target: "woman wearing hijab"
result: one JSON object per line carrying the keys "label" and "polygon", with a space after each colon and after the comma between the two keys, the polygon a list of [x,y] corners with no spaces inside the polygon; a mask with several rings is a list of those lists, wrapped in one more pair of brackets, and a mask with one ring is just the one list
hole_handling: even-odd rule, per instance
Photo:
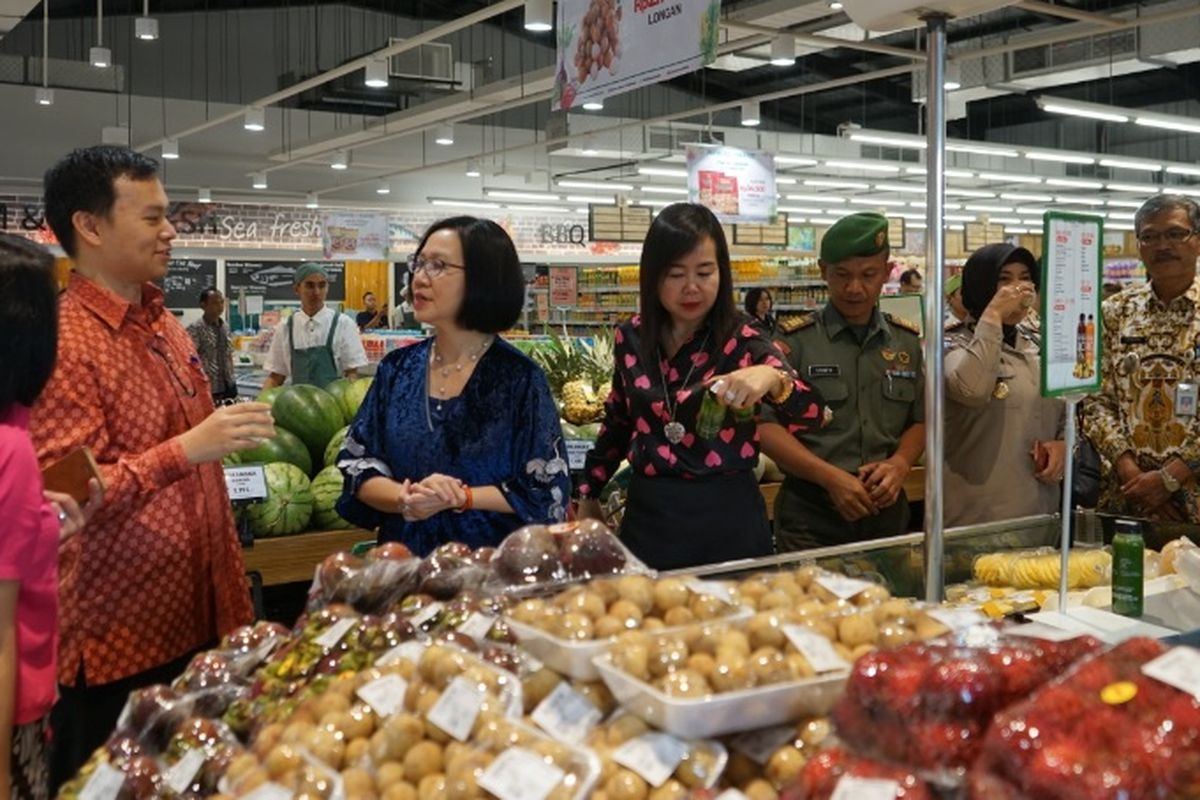
{"label": "woman wearing hijab", "polygon": [[947,387],[946,426],[945,525],[949,526],[973,524],[1057,511],[1065,461],[1065,445],[1061,438],[1065,417],[1064,403],[1040,396],[1039,340],[1025,323],[1036,302],[1041,275],[1037,260],[1028,250],[1006,244],[990,244],[973,253],[962,272],[962,300],[971,317],[948,328],[945,370]]}

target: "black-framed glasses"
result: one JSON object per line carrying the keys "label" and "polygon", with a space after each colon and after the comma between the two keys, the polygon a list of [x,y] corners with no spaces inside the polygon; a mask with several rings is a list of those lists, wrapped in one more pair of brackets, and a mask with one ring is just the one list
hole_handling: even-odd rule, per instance
{"label": "black-framed glasses", "polygon": [[1180,228],[1174,228],[1163,233],[1153,232],[1142,233],[1138,234],[1137,239],[1140,245],[1152,247],[1158,245],[1164,241],[1173,245],[1183,244],[1195,235],[1197,231]]}
{"label": "black-framed glasses", "polygon": [[415,276],[419,271],[424,271],[429,278],[435,279],[444,273],[447,268],[466,269],[463,265],[446,262],[439,258],[428,258],[415,254],[408,258],[408,269],[410,274]]}

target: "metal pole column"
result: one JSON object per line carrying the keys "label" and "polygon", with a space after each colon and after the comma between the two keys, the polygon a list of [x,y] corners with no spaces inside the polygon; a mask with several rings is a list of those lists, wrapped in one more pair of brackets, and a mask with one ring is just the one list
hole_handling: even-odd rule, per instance
{"label": "metal pole column", "polygon": [[943,220],[945,201],[945,105],[946,15],[932,15],[925,18],[927,29],[927,170],[926,278],[924,359],[925,363],[925,415],[926,419],[924,549],[926,601],[941,602],[944,588],[944,536],[943,497],[945,384],[944,379],[944,335],[945,233]]}

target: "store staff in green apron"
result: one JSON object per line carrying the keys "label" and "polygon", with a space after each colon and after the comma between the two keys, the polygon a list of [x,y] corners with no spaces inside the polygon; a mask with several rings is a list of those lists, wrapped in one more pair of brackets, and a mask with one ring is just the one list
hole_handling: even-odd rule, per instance
{"label": "store staff in green apron", "polygon": [[909,511],[903,483],[912,466],[923,452],[924,428],[922,353],[916,325],[879,311],[878,299],[888,276],[889,243],[886,218],[876,213],[857,213],[844,217],[829,228],[821,243],[819,263],[831,300],[820,311],[781,320],[778,344],[802,378],[818,389],[833,413],[828,425],[794,432],[772,420],[768,408],[759,427],[763,450],[787,473],[775,506],[775,534],[779,550],[797,550],[901,534],[908,529]]}
{"label": "store staff in green apron", "polygon": [[277,326],[264,367],[270,373],[264,384],[264,389],[282,385],[290,376],[292,384],[311,384],[323,387],[341,376],[351,379],[358,377],[357,370],[368,363],[356,322],[347,315],[338,313],[324,304],[328,290],[328,278],[323,268],[316,263],[304,263],[295,271],[294,286],[303,307]]}

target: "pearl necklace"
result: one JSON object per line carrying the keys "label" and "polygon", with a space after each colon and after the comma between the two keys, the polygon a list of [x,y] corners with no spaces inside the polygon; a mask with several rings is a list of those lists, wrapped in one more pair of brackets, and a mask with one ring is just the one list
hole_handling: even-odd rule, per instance
{"label": "pearl necklace", "polygon": [[[429,398],[430,394],[436,394],[437,398],[436,410],[441,413],[443,403],[448,397],[449,391],[448,380],[452,374],[457,375],[461,374],[467,364],[461,356],[453,362],[447,364],[438,349],[436,337],[431,344],[428,376],[429,384],[425,396],[427,424],[430,431],[434,431]],[[476,352],[467,354],[467,361],[474,366],[494,341],[494,336],[487,336]],[[435,389],[434,384],[434,377],[435,369],[442,379],[442,385]]]}

